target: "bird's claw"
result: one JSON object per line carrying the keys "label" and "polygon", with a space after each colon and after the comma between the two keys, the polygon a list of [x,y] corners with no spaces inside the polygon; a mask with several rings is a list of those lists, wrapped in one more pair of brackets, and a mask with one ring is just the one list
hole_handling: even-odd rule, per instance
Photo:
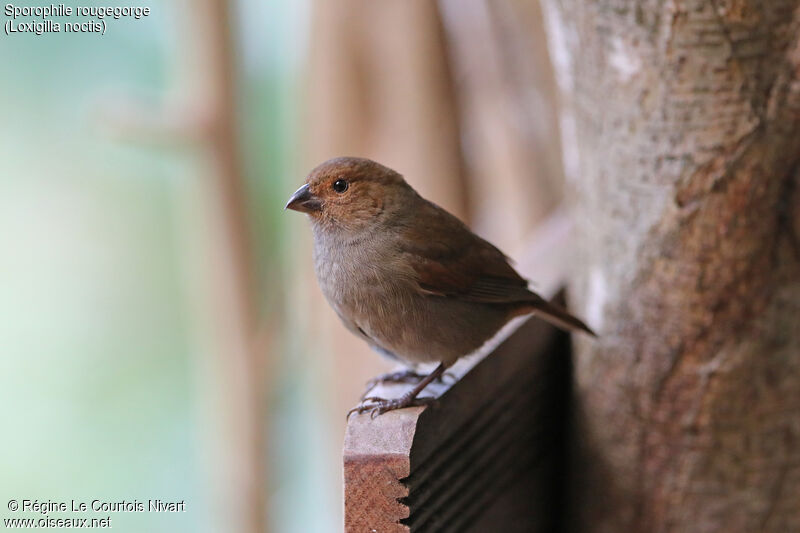
{"label": "bird's claw", "polygon": [[367,397],[362,399],[359,405],[348,411],[347,416],[348,420],[352,413],[362,414],[368,412],[370,413],[370,418],[373,419],[380,415],[389,411],[410,407],[423,406],[429,405],[436,402],[436,398],[432,397],[419,397],[417,398],[403,397],[395,399],[386,399],[379,397]]}

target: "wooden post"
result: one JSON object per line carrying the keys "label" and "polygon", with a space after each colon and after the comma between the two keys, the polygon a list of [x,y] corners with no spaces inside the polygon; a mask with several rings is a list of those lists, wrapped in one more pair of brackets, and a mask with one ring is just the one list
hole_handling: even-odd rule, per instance
{"label": "wooden post", "polygon": [[[387,532],[549,532],[555,529],[561,494],[559,480],[564,445],[563,422],[567,420],[565,399],[568,395],[569,371],[565,336],[544,323],[531,319],[475,366],[457,369],[458,380],[454,385],[431,387],[439,399],[438,406],[391,411],[372,420],[369,414],[355,415],[349,421],[344,447],[345,531],[349,533],[374,531]],[[387,387],[378,393],[399,396],[401,387]]]}

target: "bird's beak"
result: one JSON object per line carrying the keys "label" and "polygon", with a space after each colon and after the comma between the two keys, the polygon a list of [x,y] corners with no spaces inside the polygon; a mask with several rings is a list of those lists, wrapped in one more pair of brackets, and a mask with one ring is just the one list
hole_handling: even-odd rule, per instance
{"label": "bird's beak", "polygon": [[300,212],[312,213],[320,210],[322,205],[320,199],[312,194],[308,184],[304,184],[290,197],[284,209],[291,209]]}

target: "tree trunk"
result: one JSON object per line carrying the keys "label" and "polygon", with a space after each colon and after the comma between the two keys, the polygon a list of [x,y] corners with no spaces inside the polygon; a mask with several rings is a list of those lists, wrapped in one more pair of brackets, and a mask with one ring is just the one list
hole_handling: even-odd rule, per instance
{"label": "tree trunk", "polygon": [[774,532],[800,531],[800,137],[800,0],[714,0],[702,1],[549,0],[545,3],[551,50],[564,103],[561,125],[567,177],[577,214],[582,260],[570,286],[575,309],[601,334],[598,340],[578,339],[576,364],[576,437],[572,523],[575,531]]}

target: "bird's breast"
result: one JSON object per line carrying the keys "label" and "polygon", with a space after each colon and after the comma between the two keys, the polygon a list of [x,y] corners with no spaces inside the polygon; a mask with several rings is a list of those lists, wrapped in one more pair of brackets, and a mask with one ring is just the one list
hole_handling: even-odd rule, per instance
{"label": "bird's breast", "polygon": [[369,315],[380,309],[387,298],[394,298],[411,289],[412,283],[412,274],[404,270],[391,251],[367,242],[362,242],[354,244],[331,246],[326,243],[316,243],[314,253],[314,266],[321,290],[331,304],[339,314],[354,319],[365,320],[365,315]]}

